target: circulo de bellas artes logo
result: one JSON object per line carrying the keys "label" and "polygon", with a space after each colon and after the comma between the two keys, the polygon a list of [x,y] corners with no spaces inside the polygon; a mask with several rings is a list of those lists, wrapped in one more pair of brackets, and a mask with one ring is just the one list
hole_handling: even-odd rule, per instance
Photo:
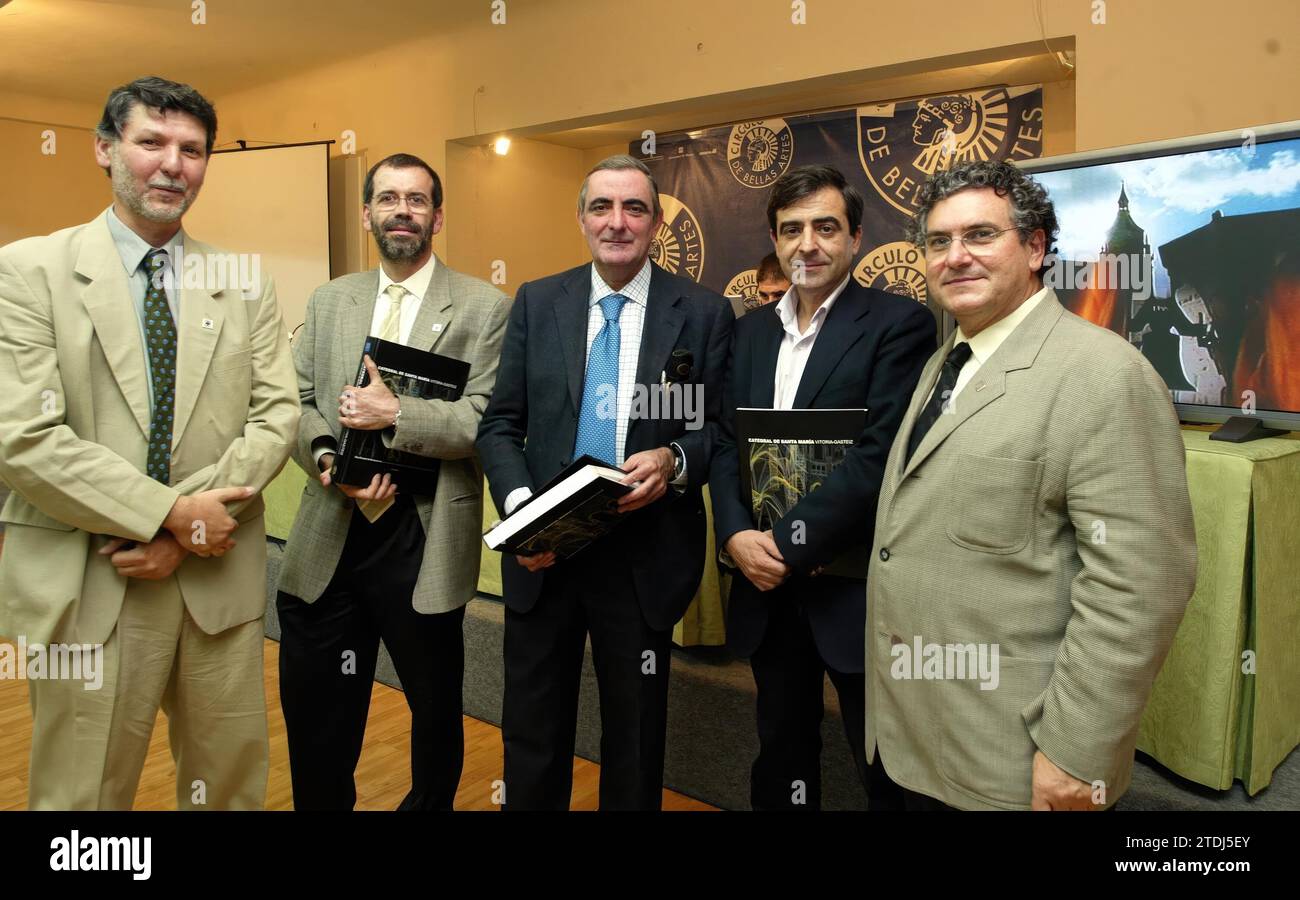
{"label": "circulo de bellas artes logo", "polygon": [[855,268],[853,273],[855,278],[862,286],[879,289],[915,300],[924,304],[928,299],[924,257],[921,249],[908,242],[900,241],[884,244],[866,253]]}
{"label": "circulo de bellas artes logo", "polygon": [[913,215],[919,203],[919,192],[926,179],[934,173],[968,161],[1001,158],[1012,160],[1038,157],[1041,153],[1043,111],[1039,94],[1026,98],[1028,91],[1018,90],[1014,95],[1003,87],[978,92],[946,94],[923,98],[915,103],[870,106],[857,109],[859,158],[868,179],[880,196],[900,211]]}
{"label": "circulo de bellas artes logo", "polygon": [[727,162],[731,173],[740,184],[750,188],[764,188],[775,182],[790,166],[793,157],[794,145],[793,134],[784,119],[772,118],[741,123],[732,127],[727,143]]}
{"label": "circulo de bellas artes logo", "polygon": [[705,248],[703,235],[697,217],[683,202],[669,194],[660,193],[659,198],[663,213],[663,220],[652,241],[650,249],[650,260],[670,273],[684,275],[699,283],[703,272]]}
{"label": "circulo de bellas artes logo", "polygon": [[738,297],[746,310],[757,308],[760,304],[757,283],[757,269],[751,268],[737,273],[728,283],[722,294],[727,297]]}

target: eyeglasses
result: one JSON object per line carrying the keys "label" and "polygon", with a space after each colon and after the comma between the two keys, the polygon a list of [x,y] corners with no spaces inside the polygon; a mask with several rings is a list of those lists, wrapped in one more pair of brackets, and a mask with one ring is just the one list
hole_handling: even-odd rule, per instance
{"label": "eyeglasses", "polygon": [[[998,230],[986,227],[972,228],[955,239],[972,255],[979,255],[986,252],[997,240],[1005,232],[1018,230],[1014,226]],[[937,257],[946,254],[950,249],[954,239],[951,235],[943,234],[924,235],[922,242],[928,256]]]}
{"label": "eyeglasses", "polygon": [[400,202],[404,199],[409,210],[418,213],[427,212],[431,207],[431,201],[427,196],[419,193],[400,195],[390,192],[384,192],[375,196],[373,202],[377,209],[388,211],[396,208]]}

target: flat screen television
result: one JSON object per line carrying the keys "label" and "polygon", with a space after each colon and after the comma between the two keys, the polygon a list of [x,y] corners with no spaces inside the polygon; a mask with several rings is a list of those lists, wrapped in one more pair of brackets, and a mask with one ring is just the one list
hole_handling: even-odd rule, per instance
{"label": "flat screen television", "polygon": [[1059,237],[1045,277],[1068,309],[1125,337],[1143,352],[1165,381],[1181,419],[1191,423],[1218,423],[1244,414],[1271,428],[1300,431],[1300,121],[1258,128],[1018,162],[1048,190],[1060,223]]}

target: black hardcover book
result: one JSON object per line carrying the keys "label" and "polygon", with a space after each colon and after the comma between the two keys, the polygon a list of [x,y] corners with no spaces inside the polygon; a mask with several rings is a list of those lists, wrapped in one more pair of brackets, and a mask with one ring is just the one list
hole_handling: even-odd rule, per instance
{"label": "black hardcover book", "polygon": [[485,533],[484,540],[489,549],[519,555],[531,555],[551,551],[560,559],[570,558],[627,518],[616,510],[618,500],[633,489],[633,485],[621,483],[627,472],[585,454],[572,463]]}
{"label": "black hardcover book", "polygon": [[[365,341],[355,384],[359,387],[366,387],[370,379],[363,359],[369,355],[390,391],[399,396],[453,401],[460,398],[467,383],[470,367],[468,362],[369,336]],[[375,475],[389,474],[400,492],[423,495],[435,494],[440,463],[438,459],[387,448],[382,441],[383,430],[361,430],[344,428],[341,435],[331,474],[332,479],[342,484],[368,486]]]}
{"label": "black hardcover book", "polygon": [[[867,409],[810,409],[788,410],[741,408],[736,411],[737,448],[743,492],[750,497],[755,529],[765,532],[789,512],[801,498],[818,488],[856,442],[867,425]],[[864,535],[824,569],[824,573],[865,579],[872,535]]]}

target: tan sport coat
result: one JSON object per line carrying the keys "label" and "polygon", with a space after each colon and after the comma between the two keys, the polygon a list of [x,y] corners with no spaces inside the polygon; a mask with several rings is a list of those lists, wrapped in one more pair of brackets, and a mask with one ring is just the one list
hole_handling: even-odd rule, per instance
{"label": "tan sport coat", "polygon": [[[867,759],[879,753],[893,781],[962,809],[1025,809],[1031,804],[1031,762],[1036,749],[1079,780],[1103,783],[1108,806],[1129,787],[1139,719],[1195,584],[1196,547],[1179,426],[1167,390],[1145,358],[1123,339],[1066,311],[1050,291],[958,394],[952,414],[941,415],[907,465],[903,462],[912,428],[936,381],[953,339],[936,352],[925,368],[887,462],[867,590]],[[916,677],[919,644],[945,646],[942,677]],[[997,644],[997,678],[980,678],[957,664],[983,645],[989,663]]]}
{"label": "tan sport coat", "polygon": [[[250,485],[260,491],[278,472],[289,453],[299,413],[291,358],[271,279],[246,296],[237,288],[179,288],[178,355],[170,487],[144,474],[150,422],[147,367],[137,314],[119,253],[102,214],[89,223],[0,248],[0,476],[14,490],[0,514],[7,527],[0,563],[0,634],[34,641],[105,642],[116,624],[127,582],[97,550],[112,536],[147,542],[155,536],[177,497],[219,487]],[[257,497],[229,508],[240,522],[234,548],[221,558],[187,557],[175,574],[189,614],[210,635],[260,617],[265,610],[265,540],[262,499]],[[186,237],[185,256],[218,252]]]}
{"label": "tan sport coat", "polygon": [[[416,506],[426,534],[424,556],[412,599],[413,608],[422,613],[442,613],[464,606],[476,593],[481,549],[483,473],[473,446],[480,419],[493,390],[511,299],[486,283],[450,269],[439,259],[409,335],[408,345],[470,362],[469,380],[460,400],[453,402],[402,397],[400,423],[385,442],[396,449],[442,459],[434,497],[416,496]],[[364,341],[370,332],[379,282],[378,270],[339,277],[317,289],[309,300],[305,325],[293,342],[303,414],[294,458],[309,476],[286,548],[279,589],[312,604],[329,583],[341,556],[355,504],[336,488],[321,485],[311,446],[320,437],[340,438],[339,396],[344,386],[355,382]]]}

